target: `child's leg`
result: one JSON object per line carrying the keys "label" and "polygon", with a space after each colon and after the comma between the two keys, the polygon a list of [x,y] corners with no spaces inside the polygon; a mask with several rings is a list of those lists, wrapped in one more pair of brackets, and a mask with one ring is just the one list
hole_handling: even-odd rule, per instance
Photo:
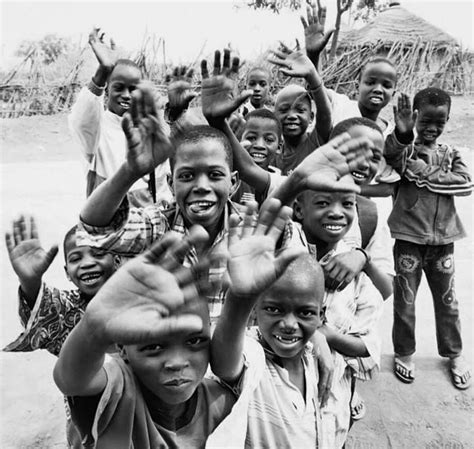
{"label": "child's leg", "polygon": [[401,240],[396,240],[394,246],[394,258],[396,275],[394,281],[394,320],[392,332],[392,339],[395,353],[400,356],[409,356],[413,354],[416,348],[415,335],[415,299],[420,282],[422,273],[423,257],[424,247],[413,243]]}
{"label": "child's leg", "polygon": [[435,246],[429,246],[426,255],[426,263],[424,269],[433,298],[434,303],[436,326],[436,334],[439,354],[443,357],[455,358],[461,354],[462,348],[458,302],[455,295],[454,282],[454,244]]}

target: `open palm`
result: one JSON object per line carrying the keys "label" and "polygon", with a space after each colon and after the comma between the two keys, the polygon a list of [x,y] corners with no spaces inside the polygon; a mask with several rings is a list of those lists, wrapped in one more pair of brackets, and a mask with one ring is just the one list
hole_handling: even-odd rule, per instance
{"label": "open palm", "polygon": [[118,59],[118,54],[115,48],[115,44],[113,40],[114,39],[110,39],[110,45],[107,45],[104,41],[104,37],[105,33],[101,32],[100,28],[94,28],[89,35],[89,43],[100,65],[112,69]]}

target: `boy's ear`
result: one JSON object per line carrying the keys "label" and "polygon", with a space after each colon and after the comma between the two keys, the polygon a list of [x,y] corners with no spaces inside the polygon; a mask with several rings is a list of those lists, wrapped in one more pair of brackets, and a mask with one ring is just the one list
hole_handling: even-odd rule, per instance
{"label": "boy's ear", "polygon": [[121,266],[122,260],[121,256],[117,255],[113,255],[113,261],[114,269],[116,270]]}
{"label": "boy's ear", "polygon": [[119,353],[120,357],[127,363],[129,362],[128,360],[128,356],[125,347],[122,345],[118,345]]}
{"label": "boy's ear", "polygon": [[240,188],[241,182],[239,178],[238,171],[235,171],[231,173],[231,187],[229,191],[229,198],[231,198],[238,190]]}
{"label": "boy's ear", "polygon": [[313,110],[311,110],[310,117],[310,121],[313,122],[315,117],[315,114]]}
{"label": "boy's ear", "polygon": [[294,203],[293,204],[293,209],[294,217],[298,220],[300,221],[303,220],[304,216],[303,209],[301,203],[299,199],[295,199]]}
{"label": "boy's ear", "polygon": [[67,279],[71,282],[72,282],[71,278],[68,272],[67,265],[66,266],[65,264],[64,269]]}

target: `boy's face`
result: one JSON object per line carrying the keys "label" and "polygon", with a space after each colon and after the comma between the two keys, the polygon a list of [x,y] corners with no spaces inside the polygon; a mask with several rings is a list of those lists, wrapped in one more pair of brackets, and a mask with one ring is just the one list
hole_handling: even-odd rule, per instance
{"label": "boy's face", "polygon": [[216,139],[204,139],[197,142],[186,142],[177,147],[172,186],[176,202],[184,217],[187,226],[198,224],[202,225],[211,236],[219,225],[227,201],[237,181],[237,173],[231,173],[223,143]]}
{"label": "boy's face", "polygon": [[66,243],[65,248],[66,253],[65,256],[66,261],[65,270],[69,280],[87,297],[93,297],[109,277],[115,272],[119,265],[120,261],[119,257],[100,249],[87,246],[76,246],[75,239],[72,235]]}
{"label": "boy's face", "polygon": [[277,356],[288,359],[300,356],[306,344],[320,324],[320,304],[322,300],[322,289],[318,289],[306,282],[295,282],[283,277],[259,298],[256,308],[258,325],[262,337]]}
{"label": "boy's face", "polygon": [[247,150],[254,160],[256,164],[267,170],[270,161],[277,151],[279,144],[279,131],[277,123],[269,118],[255,117],[247,121],[244,131],[242,135],[242,140],[247,140],[252,144]]}
{"label": "boy's face", "polygon": [[183,331],[170,333],[151,344],[133,345],[125,346],[125,355],[133,371],[143,385],[161,401],[170,405],[180,404],[190,399],[203,378],[208,366],[210,354],[210,328],[207,301],[199,300],[182,307],[178,313],[194,314],[199,316],[203,322],[203,329],[198,332]]}
{"label": "boy's face", "polygon": [[427,104],[422,106],[418,112],[418,116],[415,125],[418,139],[424,144],[430,144],[435,143],[437,139],[442,133],[449,118],[449,114],[448,105],[442,105],[436,106]]}
{"label": "boy's face", "polygon": [[255,70],[250,73],[247,82],[247,89],[254,90],[250,98],[251,103],[257,108],[263,106],[267,98],[269,89],[269,84],[268,75],[263,71],[259,70]]}
{"label": "boy's face", "polygon": [[395,69],[389,64],[385,62],[368,63],[361,74],[359,89],[359,96],[358,103],[370,111],[379,111],[391,101],[396,87],[397,75]]}
{"label": "boy's face", "polygon": [[288,90],[280,92],[276,101],[274,112],[281,124],[283,136],[286,138],[300,137],[305,133],[312,119],[311,104],[307,93],[299,89],[285,88]]}
{"label": "boy's face", "polygon": [[348,132],[353,138],[362,137],[367,137],[372,143],[371,147],[372,155],[370,160],[364,160],[358,165],[357,170],[352,171],[351,174],[354,181],[357,185],[366,185],[373,179],[377,172],[381,160],[383,156],[384,141],[382,134],[373,128],[361,125],[357,125],[350,128]]}
{"label": "boy's face", "polygon": [[356,198],[354,193],[337,192],[327,192],[307,191],[298,199],[295,209],[296,216],[301,220],[306,237],[310,243],[316,243],[320,241],[330,244],[334,244],[341,240],[348,231],[353,221],[355,212],[356,202]]}
{"label": "boy's face", "polygon": [[135,90],[141,79],[141,72],[135,67],[120,64],[113,69],[108,82],[108,109],[112,112],[120,116],[121,116],[130,108],[131,102],[131,95],[134,89]]}

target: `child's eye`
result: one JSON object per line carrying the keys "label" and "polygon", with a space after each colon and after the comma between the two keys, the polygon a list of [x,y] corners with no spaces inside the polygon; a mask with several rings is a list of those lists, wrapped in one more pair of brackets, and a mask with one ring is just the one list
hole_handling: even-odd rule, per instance
{"label": "child's eye", "polygon": [[256,140],[256,136],[252,135],[249,135],[245,136],[245,139],[251,142],[255,141]]}
{"label": "child's eye", "polygon": [[187,172],[183,172],[179,174],[178,179],[184,181],[188,181],[192,180],[193,177],[191,173]]}
{"label": "child's eye", "polygon": [[289,108],[287,107],[282,107],[278,109],[278,112],[282,113],[286,113],[287,112]]}
{"label": "child's eye", "polygon": [[144,346],[140,350],[140,352],[156,352],[161,350],[162,348],[160,345],[156,344],[152,344]]}
{"label": "child's eye", "polygon": [[328,207],[329,203],[330,202],[324,201],[319,201],[315,202],[315,204],[317,207],[323,208]]}
{"label": "child's eye", "polygon": [[194,337],[189,339],[188,339],[186,343],[190,346],[196,347],[208,342],[209,340],[208,338],[204,337]]}
{"label": "child's eye", "polygon": [[264,81],[263,80],[260,84],[261,87],[266,87],[267,85],[268,84]]}
{"label": "child's eye", "polygon": [[80,257],[78,256],[72,256],[74,257],[70,257],[68,260],[68,263],[75,263],[79,261],[80,259]]}
{"label": "child's eye", "polygon": [[275,138],[271,137],[266,137],[265,140],[267,143],[273,143],[277,140]]}
{"label": "child's eye", "polygon": [[275,314],[280,313],[280,309],[278,307],[270,306],[266,306],[265,308],[264,306],[264,311],[269,312],[267,313]]}
{"label": "child's eye", "polygon": [[313,316],[317,315],[316,311],[310,310],[303,310],[299,312],[300,316],[304,317],[305,318],[309,318]]}
{"label": "child's eye", "polygon": [[107,253],[106,251],[99,249],[93,249],[91,252],[94,257],[100,258],[104,257]]}
{"label": "child's eye", "polygon": [[218,171],[213,171],[210,173],[210,177],[213,179],[221,178],[221,177],[225,176],[222,172]]}
{"label": "child's eye", "polygon": [[350,201],[345,201],[343,204],[344,207],[347,208],[353,208],[354,206],[354,202]]}
{"label": "child's eye", "polygon": [[136,90],[137,86],[131,85],[133,86],[129,86],[128,90],[130,91],[128,92],[134,92],[132,91]]}

